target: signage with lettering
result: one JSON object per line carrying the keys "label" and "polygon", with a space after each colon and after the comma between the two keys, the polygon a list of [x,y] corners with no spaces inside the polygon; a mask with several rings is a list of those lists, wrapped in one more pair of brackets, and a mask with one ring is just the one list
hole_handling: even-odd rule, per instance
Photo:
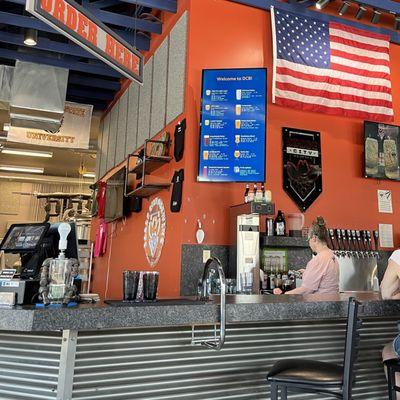
{"label": "signage with lettering", "polygon": [[98,20],[82,7],[72,0],[27,0],[26,5],[26,10],[52,27],[109,65],[128,78],[143,83],[143,57],[141,53],[130,45],[116,34],[104,24]]}
{"label": "signage with lettering", "polygon": [[319,132],[303,130],[286,127],[282,129],[283,153],[283,185],[286,192],[298,206],[301,211],[306,211],[322,192],[322,172],[321,153],[320,134]]}
{"label": "signage with lettering", "polygon": [[11,126],[7,136],[8,141],[38,145],[56,147],[88,149],[89,147],[91,121],[93,106],[89,105],[70,102],[66,102],[64,112],[60,129],[56,132],[52,132],[39,129],[16,127]]}

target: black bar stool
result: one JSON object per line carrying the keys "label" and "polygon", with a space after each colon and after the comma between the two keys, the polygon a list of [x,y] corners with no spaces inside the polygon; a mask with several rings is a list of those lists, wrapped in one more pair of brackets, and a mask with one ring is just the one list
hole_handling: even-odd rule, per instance
{"label": "black bar stool", "polygon": [[283,360],[276,362],[267,376],[267,380],[271,383],[271,400],[278,400],[279,389],[281,400],[287,400],[288,391],[298,393],[316,393],[329,394],[339,399],[348,400],[352,400],[352,388],[354,381],[353,367],[357,357],[357,350],[359,339],[358,330],[361,326],[361,322],[357,317],[359,302],[353,298],[349,299],[344,357],[344,361],[343,365],[303,359],[293,359]]}
{"label": "black bar stool", "polygon": [[389,396],[389,400],[396,400],[396,393],[400,393],[400,387],[396,386],[395,375],[396,372],[400,372],[400,360],[398,359],[390,359],[383,362],[387,369],[388,390]]}

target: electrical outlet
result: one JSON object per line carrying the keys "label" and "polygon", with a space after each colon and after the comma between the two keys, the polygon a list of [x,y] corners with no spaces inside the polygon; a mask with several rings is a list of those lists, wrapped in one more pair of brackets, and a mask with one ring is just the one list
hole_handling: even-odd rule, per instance
{"label": "electrical outlet", "polygon": [[203,253],[203,263],[207,262],[207,261],[211,256],[211,250],[205,250],[204,248]]}

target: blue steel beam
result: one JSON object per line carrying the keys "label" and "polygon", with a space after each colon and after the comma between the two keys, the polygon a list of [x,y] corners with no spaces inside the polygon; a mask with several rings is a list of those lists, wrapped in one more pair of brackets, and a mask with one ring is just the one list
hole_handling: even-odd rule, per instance
{"label": "blue steel beam", "polygon": [[[64,43],[53,41],[43,37],[38,37],[38,42],[34,49],[44,50],[57,53],[72,55],[74,56],[87,58],[96,59],[96,57],[75,44]],[[30,47],[24,44],[24,36],[21,34],[17,34],[1,31],[0,32],[0,42],[12,44],[21,46]]]}
{"label": "blue steel beam", "polygon": [[111,101],[114,97],[114,93],[105,91],[93,90],[87,90],[69,87],[68,89],[68,93],[72,96],[85,98],[92,99],[102,100],[107,101]]}
{"label": "blue steel beam", "polygon": [[177,0],[120,0],[123,2],[131,4],[136,4],[141,5],[147,7],[154,8],[159,10],[166,11],[173,13],[177,13]]}
{"label": "blue steel beam", "polygon": [[97,8],[99,9],[113,6],[122,3],[118,0],[99,0],[97,1],[91,2],[90,5],[92,7]]}
{"label": "blue steel beam", "polygon": [[86,8],[90,13],[103,22],[107,23],[121,27],[140,30],[153,33],[160,34],[162,33],[162,24],[158,22],[147,21],[142,19],[128,16],[107,11],[100,10],[92,7],[88,5]]}
{"label": "blue steel beam", "polygon": [[84,104],[89,104],[93,105],[95,109],[101,110],[105,110],[107,107],[108,103],[105,101],[98,100],[94,99],[90,99],[83,97],[84,98],[71,95],[70,95],[67,90],[66,100],[69,101]]}
{"label": "blue steel beam", "polygon": [[[300,4],[292,4],[286,3],[276,0],[229,0],[229,1],[266,10],[269,11],[271,6],[274,6],[287,11],[295,12],[301,15],[327,22],[332,21],[346,25],[376,33],[384,34],[389,36],[391,43],[400,44],[400,33],[393,30],[372,26],[360,23],[355,20],[354,21],[320,12],[310,10],[305,8]],[[381,0],[375,2],[381,4]],[[391,1],[387,0],[389,3],[395,3]],[[371,4],[373,0],[368,0]],[[378,7],[382,9],[382,5]],[[382,4],[387,2],[382,1]],[[364,5],[364,0],[362,2]]]}
{"label": "blue steel beam", "polygon": [[[31,28],[46,32],[60,34],[60,33],[45,23],[33,17],[26,16],[17,14],[0,11],[0,23],[5,24],[26,28]],[[129,32],[116,29],[112,29],[115,33],[131,44],[136,43],[136,47],[140,50],[148,51],[150,47],[150,40],[147,38],[140,35],[136,37],[136,42],[135,39],[135,32]]]}
{"label": "blue steel beam", "polygon": [[89,73],[92,74],[120,78],[121,76],[118,72],[109,67],[101,65],[97,65],[89,64],[77,61],[53,58],[23,53],[17,51],[0,48],[0,58],[12,60],[18,60],[48,65],[65,68],[76,71]]}
{"label": "blue steel beam", "polygon": [[121,86],[120,82],[97,78],[89,77],[75,74],[70,72],[68,80],[69,84],[93,88],[98,88],[107,90],[118,91],[120,90]]}

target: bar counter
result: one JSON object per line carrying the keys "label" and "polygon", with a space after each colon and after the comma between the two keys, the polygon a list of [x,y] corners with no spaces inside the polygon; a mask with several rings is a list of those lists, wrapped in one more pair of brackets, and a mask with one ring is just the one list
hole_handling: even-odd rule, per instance
{"label": "bar counter", "polygon": [[[27,331],[90,330],[135,327],[153,327],[199,325],[218,323],[219,317],[219,298],[216,294],[209,302],[198,301],[193,297],[188,297],[176,299],[163,299],[158,302],[150,303],[140,303],[119,307],[111,306],[105,303],[93,305],[84,304],[74,308],[36,308],[29,306],[24,306],[9,308],[0,308],[0,330]],[[227,323],[259,322],[270,321],[337,319],[346,317],[348,296],[354,296],[363,303],[359,313],[362,317],[393,317],[400,315],[400,301],[382,300],[379,294],[371,293],[347,293],[336,295],[310,295],[306,296],[294,295],[288,296],[258,295],[227,295],[226,302]]]}
{"label": "bar counter", "polygon": [[[269,399],[269,388],[265,381],[265,375],[276,360],[287,358],[309,358],[331,362],[342,363],[348,293],[334,296],[319,295],[301,296],[227,296],[227,331],[225,344],[221,351],[191,345],[194,324],[194,337],[211,337],[214,333],[214,325],[219,319],[218,295],[208,303],[195,302],[193,298],[142,305],[115,307],[106,304],[82,305],[76,308],[46,309],[35,309],[31,307],[0,308],[0,399],[29,399],[141,400],[264,400]],[[357,382],[354,391],[354,400],[387,400],[385,379],[381,363],[381,352],[383,345],[391,340],[397,332],[397,320],[400,313],[400,301],[382,301],[378,294],[358,293],[353,295],[363,303],[359,314],[363,320],[359,358],[356,366]],[[322,396],[291,394],[289,400],[326,399]]]}

